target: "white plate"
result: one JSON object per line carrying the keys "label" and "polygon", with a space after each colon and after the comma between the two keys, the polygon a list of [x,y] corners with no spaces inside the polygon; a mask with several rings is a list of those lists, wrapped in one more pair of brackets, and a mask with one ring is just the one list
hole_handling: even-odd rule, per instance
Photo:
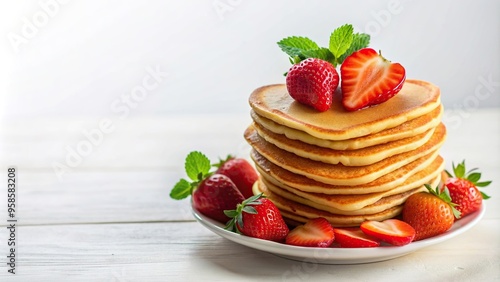
{"label": "white plate", "polygon": [[213,232],[222,237],[242,245],[290,259],[327,264],[352,264],[367,263],[387,260],[399,257],[415,251],[441,242],[452,238],[466,231],[475,225],[483,216],[485,212],[485,206],[483,202],[481,210],[467,216],[454,223],[453,227],[445,233],[434,237],[414,242],[404,246],[384,246],[373,248],[317,248],[292,246],[275,242],[253,238],[225,230],[224,225],[207,217],[193,209],[193,214],[197,221]]}

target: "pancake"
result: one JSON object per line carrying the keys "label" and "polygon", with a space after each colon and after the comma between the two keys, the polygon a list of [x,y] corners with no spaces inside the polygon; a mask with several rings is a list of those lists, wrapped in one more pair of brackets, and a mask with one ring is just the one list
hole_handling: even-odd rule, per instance
{"label": "pancake", "polygon": [[[381,213],[376,214],[372,215],[356,216],[357,217],[351,216],[352,217],[347,216],[333,215],[323,212],[321,216],[328,220],[333,227],[358,227],[363,222],[367,220],[382,221],[388,219],[393,218],[401,214],[404,205],[400,205],[400,206],[392,208]],[[295,226],[302,225],[306,223],[311,219],[319,217],[313,214],[309,214],[306,212],[301,212],[300,215],[296,213],[284,210],[280,210],[282,216],[285,222],[291,226]],[[306,216],[302,216],[303,213]]]}
{"label": "pancake", "polygon": [[359,149],[414,136],[437,126],[440,122],[442,117],[443,109],[442,105],[429,113],[406,122],[398,126],[365,136],[344,140],[339,140],[335,141],[316,138],[302,131],[286,127],[264,117],[260,116],[252,110],[250,115],[255,122],[268,130],[277,134],[283,134],[289,139],[301,141],[305,143],[335,150],[348,150]]}
{"label": "pancake", "polygon": [[[260,174],[263,180],[269,188],[271,190],[285,198],[296,200],[295,196],[307,199],[307,205],[314,206],[312,202],[337,210],[350,211],[358,210],[375,203],[385,197],[398,194],[403,193],[418,187],[423,187],[424,184],[436,184],[433,187],[438,183],[441,178],[441,172],[444,168],[444,165],[437,166],[433,164],[431,166],[411,176],[401,185],[387,191],[362,194],[354,194],[350,195],[346,194],[329,194],[304,192],[300,190],[291,187],[278,181],[267,174]],[[275,187],[287,192],[291,194],[280,193],[280,191],[273,189]]]}
{"label": "pancake", "polygon": [[308,144],[300,141],[288,139],[285,135],[274,133],[264,128],[258,124],[254,123],[253,125],[259,135],[268,142],[286,151],[294,153],[299,156],[306,158],[331,164],[336,164],[340,163],[346,166],[365,166],[375,163],[392,156],[414,150],[428,142],[434,132],[435,128],[432,128],[423,133],[417,135],[386,143],[355,150],[335,150]]}
{"label": "pancake", "polygon": [[392,207],[380,212],[372,214],[354,215],[346,215],[336,214],[321,210],[288,200],[278,195],[267,189],[267,187],[261,181],[257,181],[253,188],[254,194],[262,193],[276,205],[284,218],[289,218],[299,222],[305,223],[309,219],[320,217],[323,217],[329,221],[332,225],[337,227],[346,226],[359,226],[364,220],[373,220],[380,221],[397,216],[402,210],[402,205]]}
{"label": "pancake", "polygon": [[380,104],[353,112],[346,111],[341,104],[341,91],[336,91],[330,111],[320,112],[294,101],[288,93],[284,84],[269,85],[258,88],[250,95],[249,102],[250,106],[257,114],[284,126],[302,131],[319,139],[336,140],[344,140],[376,133],[399,125],[428,113],[440,106],[440,91],[438,87],[428,82],[416,80],[407,79],[399,93],[387,101]]}
{"label": "pancake", "polygon": [[[262,178],[262,181],[268,191],[281,197],[288,200],[321,210],[340,215],[356,215],[375,214],[404,203],[408,197],[415,193],[422,191],[426,191],[426,189],[423,185],[415,186],[411,189],[400,193],[383,197],[376,201],[370,204],[354,210],[345,210],[336,208],[318,203],[306,198],[301,197],[282,189]],[[437,178],[428,184],[435,185],[439,184],[439,179]]]}
{"label": "pancake", "polygon": [[256,131],[252,126],[248,127],[244,134],[246,140],[257,152],[271,162],[291,172],[302,175],[311,179],[328,184],[335,185],[344,185],[353,186],[368,183],[418,159],[440,148],[444,141],[446,136],[446,129],[442,123],[436,129],[429,141],[415,150],[395,155],[370,165],[356,167],[339,164],[328,164],[300,157],[294,154],[281,149],[266,141],[258,135]]}
{"label": "pancake", "polygon": [[423,184],[430,184],[434,188],[440,181],[439,171],[436,177],[426,180],[422,180],[415,183],[407,183],[406,185],[398,187],[386,193],[376,193],[352,195],[330,195],[315,193],[297,193],[289,187],[283,187],[283,185],[264,177],[261,180],[265,185],[268,190],[282,197],[308,206],[338,214],[350,215],[361,214],[368,214],[380,212],[390,207],[401,204],[405,201],[407,197],[416,192],[426,190]]}
{"label": "pancake", "polygon": [[439,152],[435,151],[408,164],[400,168],[369,183],[355,186],[337,186],[325,184],[288,171],[270,162],[255,151],[253,151],[251,157],[255,164],[257,170],[263,177],[275,179],[275,181],[279,182],[296,190],[307,193],[315,193],[339,195],[352,195],[385,192],[402,185],[407,182],[411,182],[421,178],[434,177],[436,172],[444,170],[444,162],[443,158],[439,156]]}

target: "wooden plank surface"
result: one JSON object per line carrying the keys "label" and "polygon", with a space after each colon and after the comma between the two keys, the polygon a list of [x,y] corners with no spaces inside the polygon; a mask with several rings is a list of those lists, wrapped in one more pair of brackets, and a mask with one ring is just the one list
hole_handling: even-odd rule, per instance
{"label": "wooden plank surface", "polygon": [[[99,120],[47,120],[7,122],[2,120],[0,131],[0,164],[5,168],[14,164],[18,169],[18,241],[18,274],[14,277],[7,273],[5,264],[0,264],[0,281],[12,281],[235,281],[302,281],[306,280],[317,281],[363,281],[404,277],[412,281],[500,281],[500,247],[498,239],[500,232],[500,193],[498,189],[500,161],[500,109],[479,110],[448,128],[448,138],[441,151],[450,169],[452,161],[460,161],[465,158],[471,166],[480,166],[485,179],[493,180],[493,185],[486,190],[491,196],[484,219],[473,229],[445,243],[430,247],[398,259],[372,264],[341,266],[312,264],[284,259],[232,243],[215,235],[195,222],[190,210],[189,200],[175,201],[168,198],[171,187],[180,177],[184,177],[183,164],[185,154],[194,149],[203,151],[213,159],[231,152],[245,156],[249,150],[242,137],[243,130],[250,121],[247,115],[202,117],[131,118],[116,123],[116,131],[107,135],[80,164],[64,175],[62,181],[57,177],[51,165],[55,161],[64,162],[67,146],[74,147],[83,140],[82,130],[91,130]],[[0,232],[0,257],[7,253],[7,232]],[[0,217],[0,227],[5,228],[7,217],[3,211]],[[0,193],[0,203],[6,203],[6,193]]]}
{"label": "wooden plank surface", "polygon": [[[394,260],[370,264],[354,265],[325,265],[285,259],[236,244],[219,237],[195,222],[172,223],[90,224],[35,226],[28,226],[19,228],[18,278],[24,281],[53,281],[70,279],[74,281],[247,281],[253,280],[276,281],[324,281],[328,280],[343,281],[376,281],[375,277],[386,277],[388,281],[401,277],[402,273],[418,273],[419,277],[407,277],[406,281],[490,281],[500,278],[498,263],[498,253],[491,252],[491,248],[499,250],[500,246],[499,240],[490,240],[500,233],[500,226],[490,219],[481,221],[477,226],[462,235],[443,243]],[[0,268],[0,277],[8,277],[4,264]],[[489,245],[477,243],[482,241],[489,241]]]}

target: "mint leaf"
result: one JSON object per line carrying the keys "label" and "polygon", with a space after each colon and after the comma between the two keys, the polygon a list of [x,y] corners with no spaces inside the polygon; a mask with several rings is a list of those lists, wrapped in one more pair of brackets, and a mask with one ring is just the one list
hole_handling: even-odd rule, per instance
{"label": "mint leaf", "polygon": [[316,58],[324,60],[332,63],[332,65],[335,61],[335,58],[331,52],[328,48],[323,48],[322,46],[322,48],[311,50],[306,50],[302,53],[305,58]]}
{"label": "mint leaf", "polygon": [[303,51],[308,50],[318,49],[319,47],[315,42],[310,39],[306,37],[300,37],[292,36],[294,37],[289,37],[285,38],[278,42],[277,43],[280,48],[291,57],[301,56]]}
{"label": "mint leaf", "polygon": [[351,45],[343,55],[337,58],[337,62],[338,64],[342,64],[345,59],[353,53],[361,49],[368,47],[370,42],[370,35],[363,33],[357,33],[353,34],[353,39]]}
{"label": "mint leaf", "polygon": [[170,197],[173,199],[180,200],[185,198],[191,195],[191,187],[190,183],[186,180],[182,179],[178,181],[170,193]]}
{"label": "mint leaf", "polygon": [[483,182],[479,182],[475,183],[475,186],[480,187],[485,187],[491,184],[493,182],[491,181],[485,181]]}
{"label": "mint leaf", "polygon": [[185,161],[185,169],[188,176],[191,180],[195,181],[199,180],[208,173],[211,167],[210,161],[203,153],[196,151],[192,151],[194,152],[189,153]]}
{"label": "mint leaf", "polygon": [[353,28],[351,24],[346,24],[336,29],[331,33],[330,38],[329,45],[329,49],[336,58],[338,58],[346,52],[351,45],[353,38]]}

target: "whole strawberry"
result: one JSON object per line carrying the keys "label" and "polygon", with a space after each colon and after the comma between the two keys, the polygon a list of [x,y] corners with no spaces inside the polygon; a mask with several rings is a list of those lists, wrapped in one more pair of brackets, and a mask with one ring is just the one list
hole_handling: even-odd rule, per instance
{"label": "whole strawberry", "polygon": [[225,211],[226,215],[232,218],[227,224],[226,229],[231,231],[235,231],[244,235],[256,238],[278,242],[283,242],[288,234],[289,230],[280,212],[273,202],[266,198],[262,198],[262,194],[258,194],[247,199],[240,204],[238,204],[235,210],[229,210]]}
{"label": "whole strawberry", "polygon": [[228,222],[231,219],[224,214],[224,210],[233,209],[245,199],[230,178],[221,174],[212,174],[210,171],[211,165],[209,159],[200,152],[194,151],[187,155],[185,162],[185,169],[187,174],[191,181],[184,179],[179,180],[170,193],[170,197],[177,200],[183,199],[191,195],[194,208],[203,214],[222,223]]}
{"label": "whole strawberry", "polygon": [[224,214],[224,210],[234,209],[235,207],[245,199],[244,197],[231,180],[231,179],[224,175],[220,174],[213,174],[203,180],[194,191],[192,195],[193,207],[203,214],[222,223],[225,223],[230,219]]}
{"label": "whole strawberry", "polygon": [[455,219],[460,217],[460,212],[456,210],[452,202],[447,188],[446,187],[442,193],[437,186],[434,190],[429,185],[425,184],[426,187],[429,192],[421,192],[411,195],[405,202],[402,213],[403,220],[415,229],[415,234],[414,241],[420,240],[441,234],[449,230],[452,226]]}
{"label": "whole strawberry", "polygon": [[254,195],[252,189],[253,185],[258,178],[258,175],[254,167],[246,160],[242,158],[236,158],[232,156],[228,156],[226,160],[221,160],[221,162],[215,166],[219,167],[218,168],[215,173],[223,174],[229,177],[234,183],[238,189],[243,195],[246,199]]}
{"label": "whole strawberry", "polygon": [[312,107],[321,112],[326,111],[331,107],[333,99],[333,95],[339,83],[339,76],[334,66],[330,62],[315,58],[308,58],[292,66],[286,77],[286,85],[290,96],[298,102]]}
{"label": "whole strawberry", "polygon": [[456,209],[461,212],[461,218],[476,211],[481,208],[483,199],[489,199],[490,197],[478,189],[478,187],[486,187],[492,182],[490,181],[479,182],[482,174],[473,169],[466,172],[465,161],[463,161],[456,166],[453,163],[453,176],[450,172],[446,171],[449,177],[444,184],[448,189],[452,200],[456,205]]}

